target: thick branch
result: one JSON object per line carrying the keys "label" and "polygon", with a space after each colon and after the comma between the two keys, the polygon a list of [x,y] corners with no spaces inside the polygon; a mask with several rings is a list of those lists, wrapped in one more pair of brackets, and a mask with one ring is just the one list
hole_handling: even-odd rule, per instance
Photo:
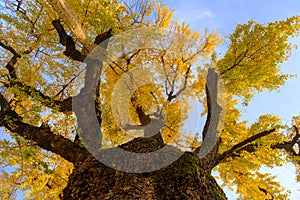
{"label": "thick branch", "polygon": [[55,11],[64,22],[71,30],[73,34],[77,37],[79,41],[83,44],[84,48],[88,49],[88,51],[91,51],[94,47],[93,43],[90,41],[86,33],[80,24],[79,21],[73,13],[72,11],[64,0],[47,0],[51,5]]}
{"label": "thick branch", "polygon": [[63,136],[57,135],[52,132],[49,127],[37,127],[23,122],[18,114],[14,111],[10,109],[8,102],[2,94],[0,93],[1,110],[0,115],[0,121],[1,121],[0,125],[5,127],[10,131],[16,133],[20,136],[32,141],[45,150],[50,151],[59,155],[70,162],[74,163],[82,161],[88,154],[87,150],[78,146],[68,139],[64,138]]}
{"label": "thick branch", "polygon": [[211,119],[212,102],[211,96],[207,86],[207,83],[206,86],[206,96],[207,102],[206,100],[207,106],[207,111],[208,109],[207,114],[206,120],[202,133],[202,138],[204,139],[207,133],[208,129]]}
{"label": "thick branch", "polygon": [[206,126],[203,131],[203,141],[201,147],[196,148],[195,152],[197,152],[200,158],[203,167],[210,171],[215,165],[216,158],[218,151],[219,145],[221,140],[218,136],[218,127],[221,115],[222,108],[218,104],[217,98],[218,88],[218,75],[213,68],[209,68],[208,73],[206,79],[206,87],[208,107],[208,113],[206,122]]}
{"label": "thick branch", "polygon": [[134,107],[137,114],[140,122],[140,126],[145,126],[149,124],[150,124],[151,120],[149,114],[145,114],[145,112],[143,108],[141,107],[143,106],[137,105],[136,100],[137,100],[136,97],[132,97],[131,100],[131,102],[133,106]]}
{"label": "thick branch", "polygon": [[0,41],[0,46],[5,49],[9,51],[13,54],[13,56],[10,60],[5,66],[5,68],[9,71],[9,75],[10,79],[17,79],[17,77],[15,67],[14,67],[17,62],[21,57],[11,46],[8,46],[1,42]]}
{"label": "thick branch", "polygon": [[111,38],[113,34],[112,33],[112,29],[107,30],[109,31],[99,34],[95,39],[94,44],[98,45],[105,41],[105,40],[110,38],[110,36]]}
{"label": "thick branch", "polygon": [[48,96],[43,93],[35,88],[27,85],[19,81],[14,80],[16,81],[11,81],[11,85],[16,87],[20,90],[24,92],[35,100],[39,102],[43,105],[49,108],[54,109],[61,112],[66,113],[72,112],[72,97],[70,97],[61,101]]}
{"label": "thick branch", "polygon": [[56,20],[52,21],[52,23],[59,35],[60,41],[60,43],[66,47],[66,49],[63,53],[68,57],[74,60],[78,61],[83,62],[86,56],[82,55],[82,53],[76,49],[76,44],[72,37],[67,34],[63,26],[61,25],[60,20],[59,18],[58,20]]}
{"label": "thick branch", "polygon": [[248,144],[249,144],[260,138],[270,134],[274,132],[275,130],[276,129],[272,129],[270,130],[264,131],[250,137],[235,145],[231,148],[220,155],[217,156],[217,164],[232,156],[234,152],[241,150],[244,147]]}
{"label": "thick branch", "polygon": [[298,128],[294,125],[293,127],[295,130],[296,134],[292,141],[291,142],[293,146],[298,140],[299,140],[300,136]]}
{"label": "thick branch", "polygon": [[[204,140],[208,132],[208,130],[211,125],[212,115],[214,114],[216,115],[218,119],[216,122],[217,124],[219,121],[219,116],[221,111],[219,106],[217,102],[218,84],[218,78],[216,73],[211,69],[208,70],[210,70],[208,76],[207,74],[206,83],[206,89],[207,109],[207,115],[205,125],[203,129],[202,134],[203,140]],[[213,130],[216,131],[218,130]]]}
{"label": "thick branch", "polygon": [[276,149],[283,149],[288,153],[290,153],[295,156],[299,156],[299,154],[297,154],[293,148],[294,146],[298,141],[300,137],[299,131],[297,127],[295,126],[292,127],[295,129],[296,134],[293,138],[292,141],[288,142],[281,143],[277,144],[271,146],[271,148]]}
{"label": "thick branch", "polygon": [[142,107],[141,106],[137,106],[136,109],[136,111],[138,115],[139,120],[141,124],[141,126],[145,126],[149,124],[151,120],[148,114],[146,115]]}
{"label": "thick branch", "polygon": [[15,50],[15,49],[10,46],[5,45],[4,43],[0,41],[0,46],[5,49],[9,51],[14,55],[19,55]]}
{"label": "thick branch", "polygon": [[[300,134],[299,136],[298,128],[294,126],[294,128],[296,132],[296,134],[292,140],[293,141],[282,142],[284,143],[279,143],[271,145],[271,148],[274,149],[283,149],[288,153],[292,154],[294,156],[299,156],[300,154],[296,152],[293,148],[295,144],[299,142]],[[240,153],[243,151],[247,151],[247,152],[251,153],[255,152],[255,150],[258,146],[258,144],[256,143],[252,143],[244,146],[235,151],[229,156],[227,158],[232,157],[232,158],[236,157],[240,157]],[[220,162],[224,161],[226,158],[220,161],[218,162]]]}
{"label": "thick branch", "polygon": [[11,108],[9,103],[2,94],[1,92],[0,94],[0,105],[1,111],[8,110]]}

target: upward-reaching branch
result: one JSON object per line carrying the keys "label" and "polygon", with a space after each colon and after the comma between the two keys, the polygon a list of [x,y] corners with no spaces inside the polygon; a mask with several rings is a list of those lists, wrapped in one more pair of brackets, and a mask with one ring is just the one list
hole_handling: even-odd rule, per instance
{"label": "upward-reaching branch", "polygon": [[76,17],[66,3],[65,0],[48,0],[48,1],[51,5],[55,11],[58,15],[71,30],[72,32],[78,39],[88,51],[90,51],[94,48],[94,44],[90,41],[86,33],[79,22]]}
{"label": "upward-reaching branch", "polygon": [[[218,151],[219,145],[221,140],[218,137],[218,126],[221,119],[221,112],[223,108],[219,106],[217,99],[218,89],[218,75],[213,68],[209,68],[208,73],[206,79],[206,85],[207,105],[208,113],[204,129],[202,134],[203,136],[203,140],[202,145],[195,150],[199,155],[201,159],[202,166],[206,168],[209,172],[215,165],[215,161]],[[201,155],[205,155],[204,157]]]}
{"label": "upward-reaching branch", "polygon": [[205,124],[202,132],[202,136],[203,140],[205,139],[211,119],[212,105],[212,101],[209,89],[208,90],[207,83],[205,87],[206,94],[206,98],[207,102],[206,100],[207,108],[207,114]]}
{"label": "upward-reaching branch", "polygon": [[[219,122],[220,118],[220,114],[222,109],[218,104],[217,100],[218,86],[218,75],[210,67],[206,80],[206,89],[207,109],[207,115],[205,125],[203,129],[202,134],[203,140],[204,140],[209,130],[209,127],[213,127],[212,131],[217,131],[217,126]],[[214,120],[213,124],[212,120]]]}
{"label": "upward-reaching branch", "polygon": [[291,154],[295,156],[299,156],[300,154],[295,152],[294,148],[293,148],[296,143],[299,142],[300,135],[299,132],[298,128],[295,126],[293,126],[294,130],[295,130],[296,134],[291,141],[289,141],[277,144],[272,145],[271,148],[284,149],[286,152]]}
{"label": "upward-reaching branch", "polygon": [[60,19],[52,21],[52,23],[59,35],[60,41],[60,43],[66,47],[66,49],[64,52],[65,55],[70,58],[74,60],[83,62],[86,56],[87,55],[83,55],[80,51],[76,49],[76,44],[72,37],[67,34],[64,28],[60,23]]}
{"label": "upward-reaching branch", "polygon": [[0,46],[5,49],[9,51],[13,54],[13,56],[10,60],[6,65],[5,67],[9,72],[9,78],[10,80],[15,79],[17,79],[17,73],[16,75],[15,65],[17,62],[21,57],[15,50],[15,49],[10,46],[6,45],[2,42],[0,40]]}

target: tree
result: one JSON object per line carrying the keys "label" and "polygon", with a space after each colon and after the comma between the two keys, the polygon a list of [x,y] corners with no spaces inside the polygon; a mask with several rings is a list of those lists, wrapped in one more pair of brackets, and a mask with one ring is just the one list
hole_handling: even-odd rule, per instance
{"label": "tree", "polygon": [[[235,107],[240,100],[246,105],[256,93],[279,88],[291,76],[280,72],[280,65],[289,57],[292,47],[288,39],[298,34],[300,17],[296,16],[280,21],[258,24],[253,21],[239,25],[228,38],[228,48],[224,56],[218,56],[214,49],[223,40],[214,32],[202,34],[191,30],[189,26],[172,20],[172,10],[161,3],[146,1],[133,1],[129,3],[121,3],[115,0],[92,0],[77,1],[51,0],[18,1],[8,0],[2,4],[0,42],[1,51],[0,84],[0,125],[5,132],[1,140],[1,198],[14,198],[20,189],[27,198],[48,199],[226,199],[224,193],[211,174],[213,170],[218,173],[223,185],[229,187],[236,186],[241,199],[287,199],[288,193],[271,175],[259,172],[260,167],[264,165],[271,167],[291,162],[299,169],[299,117],[294,117],[291,127],[283,126],[278,117],[266,114],[248,128],[245,121],[240,121],[240,111]],[[193,101],[198,102],[206,107],[202,115],[207,118],[202,132],[195,137],[183,128]],[[133,152],[142,163],[127,161],[126,152]],[[157,157],[138,157],[159,150],[163,152]],[[105,61],[94,58],[95,53],[104,53]],[[214,121],[221,122],[225,112],[224,126],[216,125]],[[201,58],[208,60],[204,65],[197,62]],[[227,93],[222,93],[221,78]],[[207,71],[206,65],[216,65]],[[87,126],[91,121],[98,126]],[[209,147],[207,153],[203,153],[205,146]],[[214,141],[212,135],[218,136]]]}

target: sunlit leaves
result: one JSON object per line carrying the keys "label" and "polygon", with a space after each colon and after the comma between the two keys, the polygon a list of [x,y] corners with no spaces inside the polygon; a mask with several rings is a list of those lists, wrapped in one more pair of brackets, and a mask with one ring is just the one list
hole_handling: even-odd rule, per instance
{"label": "sunlit leaves", "polygon": [[[196,61],[200,58],[207,58],[211,53],[211,51],[222,41],[217,34],[207,32],[202,36],[200,33],[192,31],[188,25],[179,23],[176,21],[168,23],[167,29],[162,29],[151,32],[152,29],[136,29],[140,34],[132,36],[130,31],[127,37],[121,35],[112,38],[112,46],[108,46],[109,58],[102,77],[102,84],[100,90],[100,96],[103,113],[103,123],[102,129],[107,135],[111,135],[113,141],[126,141],[132,137],[129,135],[124,137],[124,131],[120,129],[120,125],[129,123],[140,124],[135,108],[141,106],[146,114],[151,114],[162,111],[166,113],[166,127],[163,131],[163,136],[166,142],[172,141],[177,134],[182,126],[182,122],[186,119],[189,111],[189,98],[196,97],[196,93],[192,87],[197,81],[195,75],[202,66],[197,66]],[[108,106],[112,100],[112,93],[125,93],[123,91],[132,92],[131,97],[121,101],[129,104],[129,112],[131,120],[125,120],[122,122],[114,122],[112,112]],[[120,84],[124,77],[127,77],[125,82],[121,84],[123,89],[119,91],[115,91],[116,84]],[[139,70],[144,70],[144,74],[134,75]],[[147,84],[146,77],[150,78],[152,82]],[[176,98],[171,96],[177,94]],[[162,12],[161,16],[165,15]],[[119,115],[121,110],[118,111]]]}
{"label": "sunlit leaves", "polygon": [[[122,2],[115,0],[87,0],[77,1],[67,0],[68,4],[91,39],[111,28],[114,35],[141,28],[163,28],[163,36],[160,41],[156,35],[146,41],[144,36],[138,35],[134,40],[122,41],[125,47],[108,53],[116,54],[110,57],[101,76],[101,87],[95,99],[102,118],[101,128],[105,136],[103,146],[119,145],[132,139],[136,136],[128,134],[114,118],[111,106],[112,92],[122,76],[141,66],[147,69],[147,77],[151,77],[153,82],[145,84],[132,92],[131,99],[123,103],[128,105],[130,122],[136,125],[142,125],[136,107],[142,107],[146,115],[153,115],[160,111],[166,116],[165,125],[162,135],[165,143],[175,145],[182,149],[197,148],[201,143],[201,134],[197,134],[196,139],[191,132],[183,133],[184,122],[188,117],[191,108],[190,99],[206,106],[204,66],[197,62],[200,58],[209,63],[215,63],[226,86],[226,117],[221,135],[222,141],[219,148],[219,153],[223,153],[234,145],[262,131],[276,128],[275,132],[253,142],[220,164],[217,168],[224,185],[232,188],[236,186],[240,199],[259,199],[264,198],[287,199],[287,194],[271,175],[258,172],[262,166],[272,167],[281,165],[288,161],[293,161],[299,169],[299,157],[288,155],[283,150],[273,149],[274,145],[292,139],[296,133],[292,131],[287,135],[278,116],[263,115],[252,125],[240,120],[241,112],[237,107],[241,96],[246,105],[256,93],[266,89],[271,90],[278,89],[290,76],[279,72],[281,64],[288,59],[293,46],[288,42],[289,37],[296,36],[299,29],[299,16],[291,17],[285,20],[262,24],[258,24],[252,20],[245,24],[238,25],[228,39],[229,45],[224,57],[217,58],[213,51],[222,41],[219,35],[207,30],[202,34],[192,30],[188,24],[180,23],[172,18],[174,11],[160,2],[134,0]],[[59,42],[59,38],[50,21],[58,18],[47,1],[23,1],[22,10],[17,11],[11,0],[8,9],[0,12],[0,41],[15,49],[21,56],[15,67],[20,81],[39,90],[54,100],[63,99],[77,94],[84,83],[80,79],[84,74],[84,66],[63,55],[64,48]],[[2,199],[13,197],[17,189],[23,190],[25,197],[39,199],[56,199],[66,184],[72,166],[60,157],[42,150],[34,144],[11,133],[9,137],[0,141],[1,151],[0,195]],[[11,108],[21,116],[23,121],[36,126],[46,126],[57,134],[73,140],[77,130],[75,116],[58,113],[54,106],[50,109],[42,105],[38,95],[29,96],[17,87],[7,88],[9,74],[3,66],[11,59],[13,54],[1,48],[0,63],[0,76],[1,90],[10,101]],[[159,44],[156,48],[142,48],[135,45],[142,41]],[[62,21],[64,27],[77,43],[76,48],[82,50],[82,45]],[[295,117],[292,124],[299,126],[299,118]],[[183,88],[182,93],[172,99],[174,94]],[[206,108],[201,115],[207,114]],[[192,143],[190,147],[184,145]]]}
{"label": "sunlit leaves", "polygon": [[234,93],[234,94],[244,98],[245,102],[247,103],[255,93],[267,89],[271,90],[278,89],[279,86],[282,85],[289,76],[285,74],[280,74],[280,66],[290,55],[292,46],[287,39],[292,36],[296,36],[299,29],[299,17],[295,16],[282,21],[271,22],[265,25],[250,21],[246,24],[237,25],[236,29],[229,37],[229,47],[224,57],[218,61],[218,67],[227,86],[227,90]]}

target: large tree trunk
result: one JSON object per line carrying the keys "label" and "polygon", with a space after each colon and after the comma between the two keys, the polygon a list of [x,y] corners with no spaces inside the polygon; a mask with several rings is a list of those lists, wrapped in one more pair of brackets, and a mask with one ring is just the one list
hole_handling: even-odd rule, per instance
{"label": "large tree trunk", "polygon": [[[63,193],[63,199],[136,199],[169,199],[173,200],[178,199],[201,199],[206,200],[223,199],[227,199],[223,191],[218,185],[214,178],[207,171],[202,169],[200,163],[201,162],[195,154],[190,152],[185,152],[180,158],[170,165],[157,171],[146,173],[128,173],[116,170],[104,165],[92,156],[88,156],[83,162],[75,164],[74,169],[69,179],[68,184]],[[127,151],[144,152],[153,150],[153,145],[148,141],[140,143],[142,139],[136,139],[120,146]]]}

